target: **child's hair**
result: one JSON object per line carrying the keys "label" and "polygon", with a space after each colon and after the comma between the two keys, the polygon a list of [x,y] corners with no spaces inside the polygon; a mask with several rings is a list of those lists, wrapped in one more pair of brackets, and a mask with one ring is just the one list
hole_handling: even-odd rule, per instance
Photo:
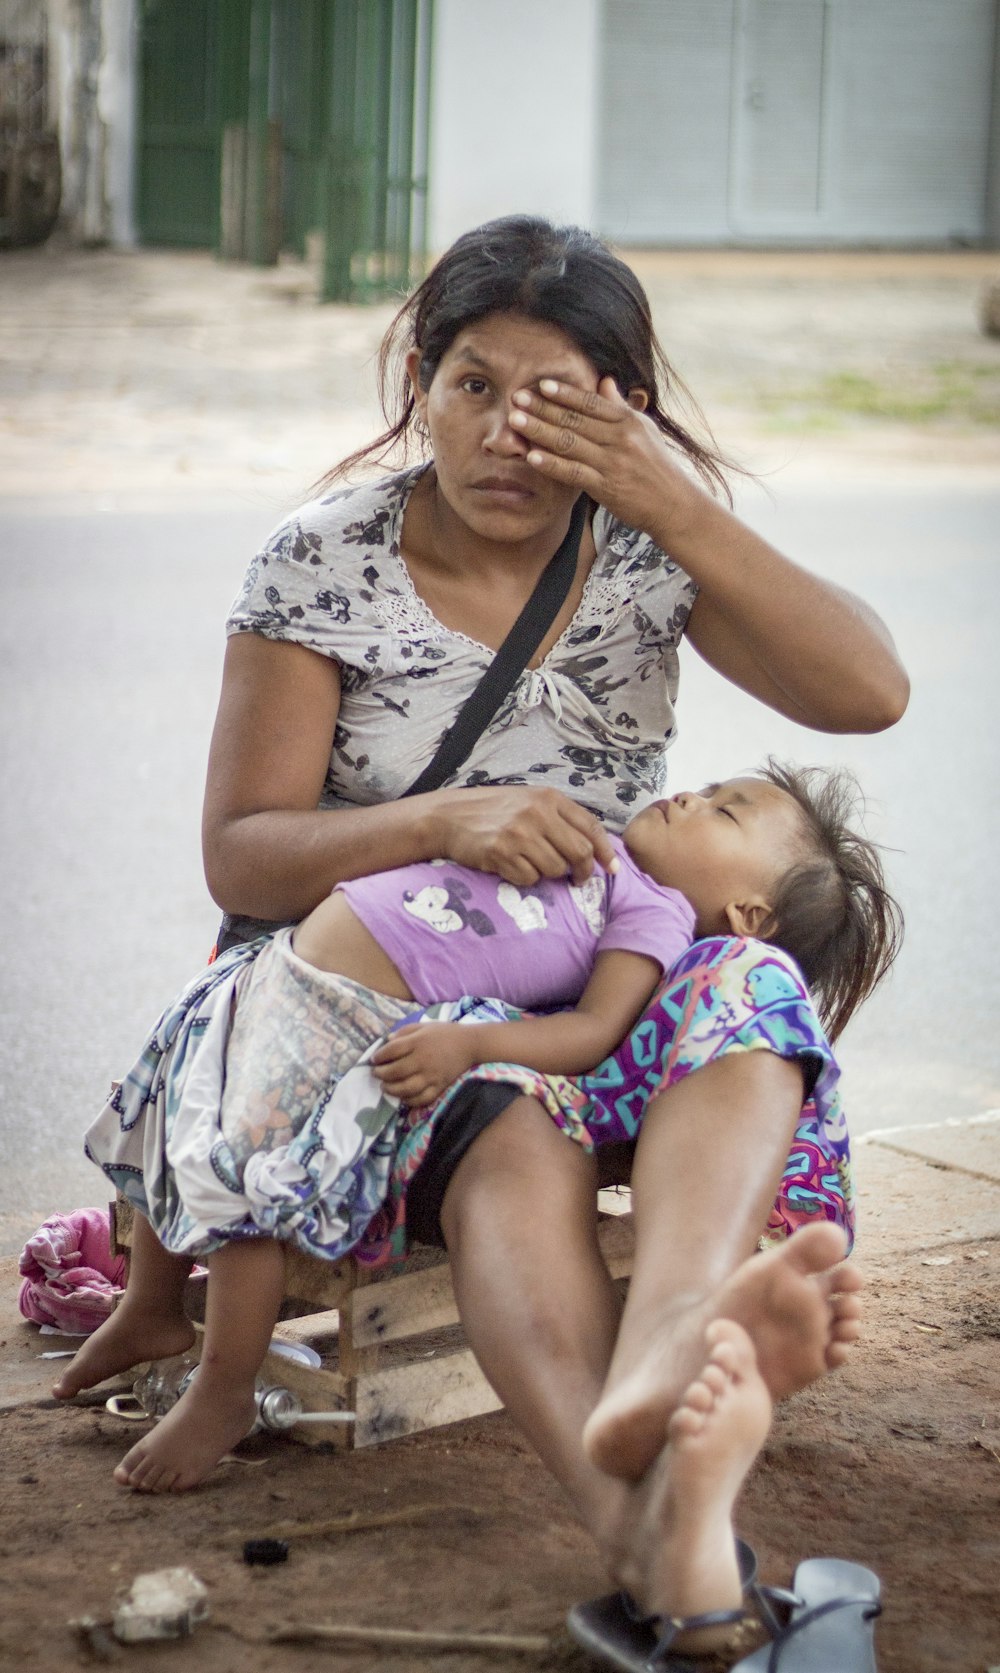
{"label": "child's hair", "polygon": [[887,888],[878,846],[852,826],[862,800],[857,783],[848,771],[796,767],[769,759],[757,775],[789,795],[800,808],[805,838],[804,854],[780,880],[763,936],[792,954],[816,998],[820,1014],[832,1041],[842,1032],[853,1012],[887,974],[901,947],[904,923],[902,910]]}

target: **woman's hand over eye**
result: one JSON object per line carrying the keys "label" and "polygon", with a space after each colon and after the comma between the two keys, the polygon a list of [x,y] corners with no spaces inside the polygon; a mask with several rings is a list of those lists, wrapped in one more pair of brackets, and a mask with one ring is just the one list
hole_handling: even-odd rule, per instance
{"label": "woman's hand over eye", "polygon": [[528,463],[543,476],[586,493],[627,524],[663,540],[676,519],[685,517],[704,497],[656,425],[621,395],[612,377],[602,379],[596,392],[543,378],[538,390],[517,391],[508,422],[529,443]]}
{"label": "woman's hand over eye", "polygon": [[570,875],[574,883],[581,884],[592,874],[595,864],[609,868],[616,857],[609,836],[597,818],[557,790],[499,786],[439,793],[441,826],[440,855],[477,870],[492,873],[517,886],[530,886],[543,876],[554,878]]}

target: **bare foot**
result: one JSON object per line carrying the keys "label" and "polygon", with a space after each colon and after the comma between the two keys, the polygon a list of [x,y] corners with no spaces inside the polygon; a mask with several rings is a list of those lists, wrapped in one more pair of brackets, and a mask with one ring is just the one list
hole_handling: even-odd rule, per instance
{"label": "bare foot", "polygon": [[781,1245],[747,1259],[715,1294],[698,1306],[665,1312],[658,1325],[646,1322],[631,1359],[628,1350],[628,1317],[606,1390],[584,1429],[584,1447],[592,1462],[610,1474],[637,1481],[659,1455],[681,1387],[698,1364],[706,1323],[724,1317],[742,1325],[753,1341],[760,1373],[773,1398],[783,1398],[845,1362],[860,1333],[862,1275],[844,1262],[846,1235],[829,1221],[802,1228]]}
{"label": "bare foot", "polygon": [[154,1316],[145,1311],[134,1316],[126,1298],[112,1314],[87,1340],[53,1386],[54,1398],[66,1400],[114,1375],[144,1363],[185,1353],[192,1345],[196,1336],[193,1326],[183,1313]]}
{"label": "bare foot", "polygon": [[158,1493],[185,1491],[197,1485],[253,1427],[256,1413],[253,1383],[246,1387],[211,1378],[203,1365],[176,1405],[129,1452],[113,1472],[117,1483],[140,1491]]}
{"label": "bare foot", "polygon": [[[770,1429],[772,1400],[759,1370],[750,1336],[738,1324],[720,1318],[704,1332],[707,1356],[699,1374],[684,1392],[668,1422],[666,1445],[646,1481],[631,1494],[643,1506],[638,1516],[632,1502],[624,1553],[617,1563],[618,1576],[643,1608],[669,1618],[740,1609],[742,1593],[732,1521],[734,1500]],[[701,1629],[676,1638],[678,1651],[708,1652],[732,1637],[732,1625]]]}

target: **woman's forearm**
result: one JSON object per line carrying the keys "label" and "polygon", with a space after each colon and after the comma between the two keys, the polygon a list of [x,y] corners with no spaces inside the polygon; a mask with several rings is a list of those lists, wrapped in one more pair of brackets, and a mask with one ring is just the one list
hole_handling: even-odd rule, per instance
{"label": "woman's forearm", "polygon": [[791,562],[700,489],[693,488],[687,517],[672,516],[669,526],[653,534],[701,588],[687,628],[691,641],[708,662],[740,686],[803,725],[830,731],[877,731],[895,723],[905,710],[910,685],[888,630],[876,613],[857,596]]}
{"label": "woman's forearm", "polygon": [[276,809],[238,815],[206,827],[203,844],[206,879],[213,898],[224,912],[273,920],[299,920],[329,894],[339,882],[422,860],[440,857],[428,806],[432,797],[416,797],[411,800],[349,809],[303,811]]}
{"label": "woman's forearm", "polygon": [[216,902],[229,913],[275,920],[298,920],[315,907],[339,882],[424,860],[450,860],[496,875],[517,886],[534,884],[540,876],[569,875],[581,885],[598,865],[611,865],[615,850],[597,818],[556,790],[513,786],[444,789],[375,806],[331,810],[268,808],[257,811],[223,807],[211,789],[211,778],[203,829],[203,853],[208,886]]}

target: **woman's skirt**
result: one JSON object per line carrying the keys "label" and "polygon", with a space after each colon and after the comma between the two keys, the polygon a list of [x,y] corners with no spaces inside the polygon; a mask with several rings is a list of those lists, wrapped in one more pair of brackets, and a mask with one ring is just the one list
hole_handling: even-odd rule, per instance
{"label": "woman's skirt", "polygon": [[[305,1053],[309,1066],[286,1087],[280,1121],[250,1114],[226,1062],[235,1031],[251,1021],[254,962],[273,963],[281,936],[234,947],[199,975],[160,1019],[137,1062],[86,1135],[87,1154],[150,1222],[166,1249],[201,1257],[230,1239],[263,1235],[289,1241],[307,1253],[334,1260],[349,1252],[375,1266],[407,1254],[406,1196],[439,1120],[458,1089],[471,1081],[504,1082],[534,1097],[569,1140],[587,1148],[635,1139],[651,1098],[689,1074],[731,1052],[768,1051],[801,1064],[808,1093],[761,1246],[781,1240],[801,1224],[823,1218],[841,1225],[853,1240],[854,1204],[848,1136],[837,1089],[839,1071],[800,973],[788,955],[760,941],[718,937],[695,942],[677,962],[620,1049],[590,1073],[570,1079],[497,1062],[471,1069],[429,1109],[410,1110],[385,1092],[371,1070],[371,1057],[394,1027],[413,1020],[493,1021],[522,1014],[498,1001],[470,998],[423,1008],[373,994],[340,978],[320,978],[324,988],[340,983],[348,998],[337,1002],[354,1019],[348,1054]],[[284,980],[307,986],[305,965],[291,954]],[[704,1159],[708,1168],[739,1166],[739,1157],[714,1155]]]}

